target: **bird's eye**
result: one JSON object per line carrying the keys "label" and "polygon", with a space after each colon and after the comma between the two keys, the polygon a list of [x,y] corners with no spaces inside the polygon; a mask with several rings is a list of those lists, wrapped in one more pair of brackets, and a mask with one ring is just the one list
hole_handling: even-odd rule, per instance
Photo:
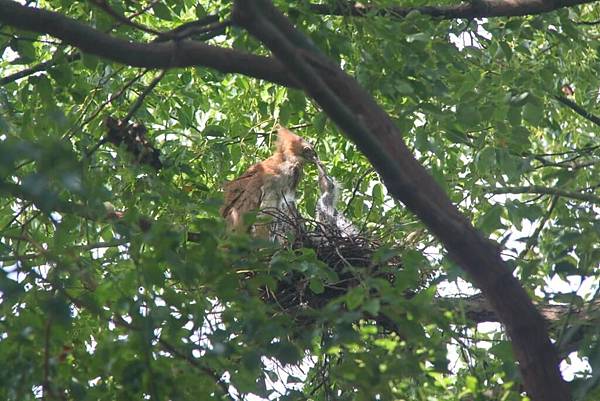
{"label": "bird's eye", "polygon": [[318,158],[315,151],[312,147],[308,146],[304,147],[303,146],[302,153],[303,157],[307,160],[313,162],[317,160]]}

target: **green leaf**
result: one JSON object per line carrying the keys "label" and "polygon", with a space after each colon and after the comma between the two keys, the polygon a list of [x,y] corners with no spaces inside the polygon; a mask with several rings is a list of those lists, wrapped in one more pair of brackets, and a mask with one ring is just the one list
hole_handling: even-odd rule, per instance
{"label": "green leaf", "polygon": [[364,302],[365,296],[365,289],[361,287],[356,287],[351,290],[346,294],[345,298],[348,309],[353,310],[357,308]]}
{"label": "green leaf", "polygon": [[530,98],[528,102],[525,105],[523,109],[523,116],[525,120],[530,124],[534,126],[539,125],[542,121],[544,117],[544,105],[540,99],[536,98]]}
{"label": "green leaf", "polygon": [[206,10],[204,6],[198,3],[196,3],[194,8],[196,17],[199,19],[200,19],[207,16],[208,15]]}
{"label": "green leaf", "polygon": [[496,152],[494,148],[490,147],[485,147],[479,152],[477,154],[475,158],[475,164],[478,172],[483,175],[487,175],[495,169],[496,163]]}
{"label": "green leaf", "polygon": [[154,13],[157,17],[161,19],[170,21],[173,19],[173,15],[171,11],[168,6],[163,3],[159,2],[152,4],[152,9]]}
{"label": "green leaf", "polygon": [[477,228],[487,234],[489,234],[496,230],[505,227],[501,222],[501,218],[504,212],[504,208],[499,204],[495,204],[481,217],[478,219],[476,224]]}
{"label": "green leaf", "polygon": [[477,125],[481,121],[481,117],[479,112],[476,107],[466,104],[460,104],[457,108],[456,116],[459,123],[464,127],[471,127]]}
{"label": "green leaf", "polygon": [[325,289],[322,280],[318,278],[311,278],[309,282],[309,286],[310,290],[316,294],[321,294],[323,293]]}
{"label": "green leaf", "polygon": [[36,89],[40,96],[43,102],[47,104],[53,104],[53,90],[52,85],[49,79],[45,75],[34,77],[29,80],[35,85]]}
{"label": "green leaf", "polygon": [[278,359],[283,365],[295,363],[302,357],[298,350],[296,346],[289,342],[284,340],[273,344],[270,347],[274,357]]}
{"label": "green leaf", "polygon": [[377,299],[371,299],[367,301],[362,305],[362,309],[370,314],[374,316],[377,316],[380,310],[381,304],[380,306],[380,301]]}
{"label": "green leaf", "polygon": [[81,57],[83,65],[87,68],[91,70],[95,70],[99,64],[100,60],[97,56],[86,53],[81,53]]}
{"label": "green leaf", "polygon": [[409,81],[403,80],[397,80],[395,84],[395,88],[400,95],[408,96],[414,94],[415,91],[413,87]]}
{"label": "green leaf", "polygon": [[[18,40],[13,42],[11,46],[18,53],[20,57],[19,62],[24,64],[33,63],[36,59],[36,50],[34,46],[33,41],[25,40]],[[31,37],[31,33],[28,32],[23,35],[26,37]]]}
{"label": "green leaf", "polygon": [[419,32],[421,33],[417,33],[406,36],[405,40],[409,43],[416,42],[427,42],[431,39],[427,33]]}
{"label": "green leaf", "polygon": [[521,125],[522,117],[522,108],[517,106],[512,106],[508,109],[507,118],[511,125],[517,127]]}
{"label": "green leaf", "polygon": [[577,268],[577,265],[573,258],[567,258],[569,259],[564,259],[556,263],[553,268],[556,273],[563,276],[575,275],[579,275],[580,273]]}
{"label": "green leaf", "polygon": [[373,187],[372,192],[373,202],[374,200],[375,204],[379,205],[383,204],[384,198],[383,187],[380,183],[376,183]]}

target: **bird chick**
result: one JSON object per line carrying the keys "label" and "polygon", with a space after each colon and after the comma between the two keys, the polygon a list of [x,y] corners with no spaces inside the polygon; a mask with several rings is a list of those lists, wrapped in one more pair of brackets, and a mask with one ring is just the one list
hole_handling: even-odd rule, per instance
{"label": "bird chick", "polygon": [[321,193],[316,206],[316,219],[321,225],[321,229],[325,231],[329,234],[333,234],[348,238],[353,238],[358,236],[360,232],[344,215],[337,210],[336,206],[339,196],[339,189],[340,185],[333,178],[329,177],[323,164],[319,161],[316,162],[318,173],[318,180]]}

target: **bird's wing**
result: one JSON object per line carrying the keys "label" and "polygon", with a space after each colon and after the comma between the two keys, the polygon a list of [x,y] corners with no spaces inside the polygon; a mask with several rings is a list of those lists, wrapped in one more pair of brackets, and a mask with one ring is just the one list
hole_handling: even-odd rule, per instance
{"label": "bird's wing", "polygon": [[221,215],[227,220],[229,228],[238,228],[242,223],[242,218],[244,214],[253,210],[259,210],[263,195],[262,189],[264,182],[264,178],[259,163],[248,169],[246,172],[239,177],[225,184],[224,189],[225,193],[224,204],[221,210]]}

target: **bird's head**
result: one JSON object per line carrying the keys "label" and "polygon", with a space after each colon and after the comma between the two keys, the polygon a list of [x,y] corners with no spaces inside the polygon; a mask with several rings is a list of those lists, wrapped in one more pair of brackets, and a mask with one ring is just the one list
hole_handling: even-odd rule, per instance
{"label": "bird's head", "polygon": [[312,145],[307,141],[282,126],[278,130],[277,151],[282,153],[287,158],[298,158],[304,162],[317,163],[319,159]]}

